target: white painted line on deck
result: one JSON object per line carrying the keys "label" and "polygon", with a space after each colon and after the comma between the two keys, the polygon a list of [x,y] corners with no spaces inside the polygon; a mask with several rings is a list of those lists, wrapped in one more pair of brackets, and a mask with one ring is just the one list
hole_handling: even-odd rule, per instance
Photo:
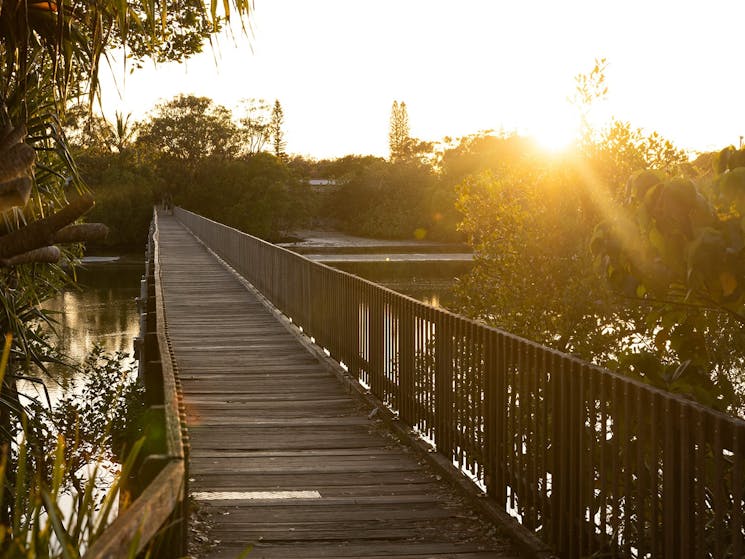
{"label": "white painted line on deck", "polygon": [[192,499],[203,501],[232,500],[275,500],[298,499],[318,499],[322,497],[318,491],[258,491],[242,492],[238,491],[220,492],[195,492],[191,494]]}

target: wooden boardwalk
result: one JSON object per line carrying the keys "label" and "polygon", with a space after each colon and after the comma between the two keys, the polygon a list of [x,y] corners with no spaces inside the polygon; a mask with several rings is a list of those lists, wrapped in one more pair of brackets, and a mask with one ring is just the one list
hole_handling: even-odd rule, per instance
{"label": "wooden boardwalk", "polygon": [[483,521],[407,447],[400,445],[356,398],[349,395],[334,375],[229,271],[207,252],[173,217],[161,216],[159,245],[168,331],[183,386],[191,437],[190,492],[195,501],[201,534],[191,534],[195,554],[207,557],[235,557],[252,544],[248,558],[457,558],[470,559],[518,557],[515,549],[495,528]]}

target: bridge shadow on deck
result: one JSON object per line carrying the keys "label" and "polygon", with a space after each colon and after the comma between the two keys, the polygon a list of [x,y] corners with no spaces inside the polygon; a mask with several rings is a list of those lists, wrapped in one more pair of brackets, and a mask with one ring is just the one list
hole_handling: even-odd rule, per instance
{"label": "bridge shadow on deck", "polygon": [[517,551],[494,527],[480,519],[446,483],[436,477],[416,454],[396,441],[358,400],[349,395],[326,365],[318,361],[230,271],[225,268],[173,218],[161,215],[159,247],[168,331],[182,382],[191,439],[190,490],[199,512],[207,517],[207,542],[191,542],[204,557],[234,557],[251,544],[255,545],[248,558],[382,557],[395,558],[451,557],[464,559],[517,557]]}

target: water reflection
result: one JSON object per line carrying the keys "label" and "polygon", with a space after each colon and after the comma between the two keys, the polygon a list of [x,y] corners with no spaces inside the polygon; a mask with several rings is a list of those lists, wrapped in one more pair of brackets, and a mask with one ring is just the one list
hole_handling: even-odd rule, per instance
{"label": "water reflection", "polygon": [[452,292],[456,277],[466,275],[472,268],[474,262],[466,261],[380,261],[376,262],[334,262],[328,264],[336,268],[359,276],[436,307],[452,308],[454,298]]}
{"label": "water reflection", "polygon": [[[70,289],[44,303],[44,308],[53,312],[56,323],[51,334],[53,343],[74,362],[80,363],[95,345],[100,345],[108,354],[119,351],[132,355],[133,338],[138,335],[139,327],[136,299],[139,295],[139,286],[144,267],[144,257],[140,255],[127,255],[111,261],[87,262],[76,272],[80,289]],[[69,381],[69,369],[62,367],[50,367],[50,374],[53,381],[60,383]]]}

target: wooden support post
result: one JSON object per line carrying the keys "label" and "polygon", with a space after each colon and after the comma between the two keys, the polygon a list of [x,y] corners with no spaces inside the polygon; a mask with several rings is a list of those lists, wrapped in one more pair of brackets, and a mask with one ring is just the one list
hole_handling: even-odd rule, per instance
{"label": "wooden support post", "polygon": [[[150,360],[146,362],[144,375],[145,399],[146,406],[153,406],[162,405],[164,401],[164,390],[162,372],[162,362],[159,360]],[[146,338],[151,335],[149,333]]]}

